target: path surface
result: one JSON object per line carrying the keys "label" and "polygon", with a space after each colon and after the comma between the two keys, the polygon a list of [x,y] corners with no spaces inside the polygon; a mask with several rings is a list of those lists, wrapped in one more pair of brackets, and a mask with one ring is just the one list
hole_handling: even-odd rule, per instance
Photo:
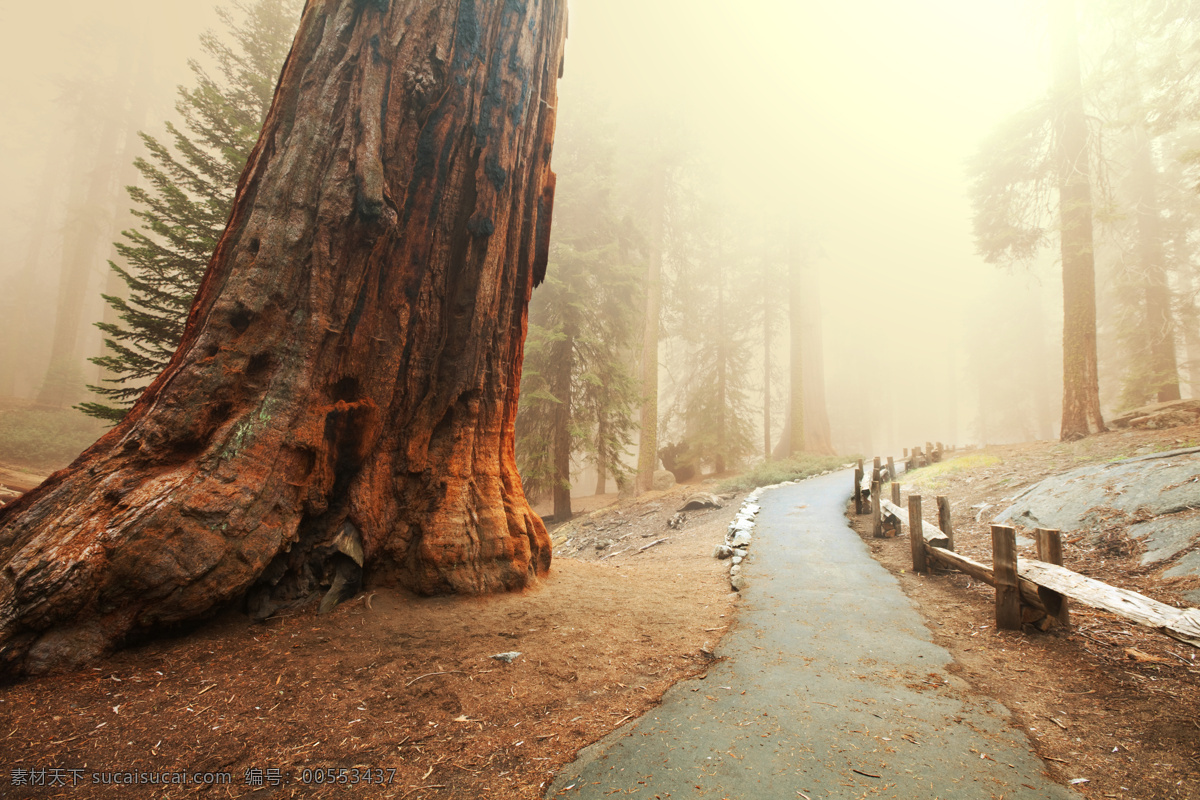
{"label": "path surface", "polygon": [[844,513],[852,479],[841,472],[764,493],[737,626],[723,641],[715,664],[705,679],[680,682],[665,695],[663,705],[587,749],[555,778],[545,797],[607,798],[636,792],[638,798],[723,798],[753,800],[881,797],[920,800],[982,798],[1070,798],[1078,796],[1047,778],[1024,733],[1010,725],[1005,708],[973,695],[964,682],[947,674],[950,653],[932,643],[930,633],[894,578],[872,558],[867,547],[846,524]]}

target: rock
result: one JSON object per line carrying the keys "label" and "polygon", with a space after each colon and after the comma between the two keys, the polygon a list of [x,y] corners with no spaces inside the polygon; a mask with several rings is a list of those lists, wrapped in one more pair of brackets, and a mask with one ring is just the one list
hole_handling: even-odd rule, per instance
{"label": "rock", "polygon": [[76,627],[53,629],[46,633],[29,649],[27,657],[27,671],[33,675],[78,668],[96,660],[111,650],[111,643],[97,622],[89,622]]}
{"label": "rock", "polygon": [[671,488],[676,485],[676,478],[672,473],[666,470],[656,470],[653,476],[652,487],[655,490],[666,490]]}
{"label": "rock", "polygon": [[733,576],[739,574],[741,570],[741,565],[733,565],[730,569],[730,575]]}
{"label": "rock", "polygon": [[746,503],[739,512],[741,514],[745,514],[751,517],[755,516],[760,510],[760,506],[753,503]]}
{"label": "rock", "polygon": [[1116,462],[1085,467],[1047,478],[1014,498],[1015,502],[997,516],[995,522],[1072,531],[1090,525],[1096,516],[1109,508],[1132,514],[1144,509],[1156,515],[1166,515],[1197,506],[1200,484],[1192,480],[1200,470],[1200,447],[1138,457]]}
{"label": "rock", "polygon": [[512,652],[504,652],[493,655],[489,658],[507,663],[511,663],[523,653],[514,651]]}
{"label": "rock", "polygon": [[739,531],[748,531],[753,529],[755,523],[751,520],[743,519],[739,518],[729,525],[729,530],[736,532]]}
{"label": "rock", "polygon": [[693,510],[704,508],[720,508],[724,505],[716,495],[701,492],[689,496],[678,510],[679,511]]}
{"label": "rock", "polygon": [[749,552],[745,549],[742,548],[732,549],[732,554],[735,556],[739,556],[744,558]]}
{"label": "rock", "polygon": [[1147,429],[1156,430],[1194,424],[1200,417],[1189,411],[1177,409],[1157,413],[1135,418],[1129,421],[1129,427],[1137,429]]}
{"label": "rock", "polygon": [[1200,533],[1200,515],[1174,514],[1131,525],[1128,530],[1129,537],[1143,539],[1147,550],[1141,557],[1141,564],[1146,565],[1164,561],[1189,548]]}
{"label": "rock", "polygon": [[667,521],[667,527],[673,529],[680,529],[686,521],[687,518],[685,513],[677,512]]}
{"label": "rock", "polygon": [[1117,428],[1136,427],[1135,421],[1166,413],[1174,413],[1189,414],[1193,417],[1188,424],[1196,422],[1200,415],[1200,400],[1193,399],[1152,404],[1136,409],[1110,420],[1110,425]]}
{"label": "rock", "polygon": [[746,584],[745,580],[742,575],[738,574],[738,575],[731,576],[730,582],[731,588],[738,592],[742,591]]}
{"label": "rock", "polygon": [[734,553],[732,548],[723,544],[715,546],[713,553],[713,557],[721,560],[732,557]]}
{"label": "rock", "polygon": [[740,565],[744,558],[741,556],[734,555],[732,558],[733,565]]}
{"label": "rock", "polygon": [[751,543],[752,537],[748,531],[738,531],[730,542],[730,546],[733,548],[739,548],[747,546]]}

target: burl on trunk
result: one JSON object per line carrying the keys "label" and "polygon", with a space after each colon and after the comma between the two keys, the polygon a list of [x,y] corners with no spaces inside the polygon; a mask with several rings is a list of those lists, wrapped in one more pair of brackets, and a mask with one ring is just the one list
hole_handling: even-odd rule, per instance
{"label": "burl on trunk", "polygon": [[419,593],[477,593],[524,588],[550,567],[550,539],[523,495],[515,464],[513,429],[530,292],[544,275],[554,183],[549,166],[565,28],[565,2],[556,0],[309,0],[260,139],[241,178],[234,210],[192,307],[182,344],[170,364],[122,422],[68,467],[0,514],[0,672],[15,674],[78,664],[132,638],[196,618],[245,597],[257,611],[356,581],[362,564],[372,581],[388,581]]}

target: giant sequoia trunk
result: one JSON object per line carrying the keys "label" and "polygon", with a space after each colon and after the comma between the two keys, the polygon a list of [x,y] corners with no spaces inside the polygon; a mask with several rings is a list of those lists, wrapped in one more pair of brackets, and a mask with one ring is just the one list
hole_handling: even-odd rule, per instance
{"label": "giant sequoia trunk", "polygon": [[566,5],[554,0],[309,0],[260,139],[241,179],[231,219],[200,288],[178,353],[122,422],[70,466],[0,513],[0,659],[6,672],[37,671],[82,660],[136,635],[192,619],[245,596],[267,605],[320,593],[352,560],[364,562],[370,580],[388,580],[422,594],[486,592],[524,587],[550,566],[550,539],[523,496],[515,465],[513,432],[528,299],[545,266],[554,180],[549,165]]}
{"label": "giant sequoia trunk", "polygon": [[1083,105],[1074,0],[1056,0],[1052,9],[1056,68],[1055,87],[1058,115],[1057,145],[1058,153],[1064,322],[1063,345],[1063,404],[1060,436],[1063,441],[1075,440],[1106,429],[1101,414],[1098,383],[1092,205],[1087,122]]}

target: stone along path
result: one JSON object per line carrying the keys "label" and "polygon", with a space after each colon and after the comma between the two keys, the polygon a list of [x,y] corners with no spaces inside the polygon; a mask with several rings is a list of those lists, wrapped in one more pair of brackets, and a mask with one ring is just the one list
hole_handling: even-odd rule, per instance
{"label": "stone along path", "polygon": [[843,516],[853,478],[839,472],[763,493],[752,550],[743,572],[748,581],[736,628],[723,640],[716,662],[703,679],[680,682],[665,695],[663,705],[585,750],[554,779],[545,797],[608,798],[630,793],[643,798],[724,798],[750,800],[881,797],[918,799],[1069,798],[1078,796],[1047,778],[1024,733],[1010,725],[1005,707],[972,694],[965,683],[947,673],[950,653],[933,643],[928,629],[894,578],[873,559]]}

